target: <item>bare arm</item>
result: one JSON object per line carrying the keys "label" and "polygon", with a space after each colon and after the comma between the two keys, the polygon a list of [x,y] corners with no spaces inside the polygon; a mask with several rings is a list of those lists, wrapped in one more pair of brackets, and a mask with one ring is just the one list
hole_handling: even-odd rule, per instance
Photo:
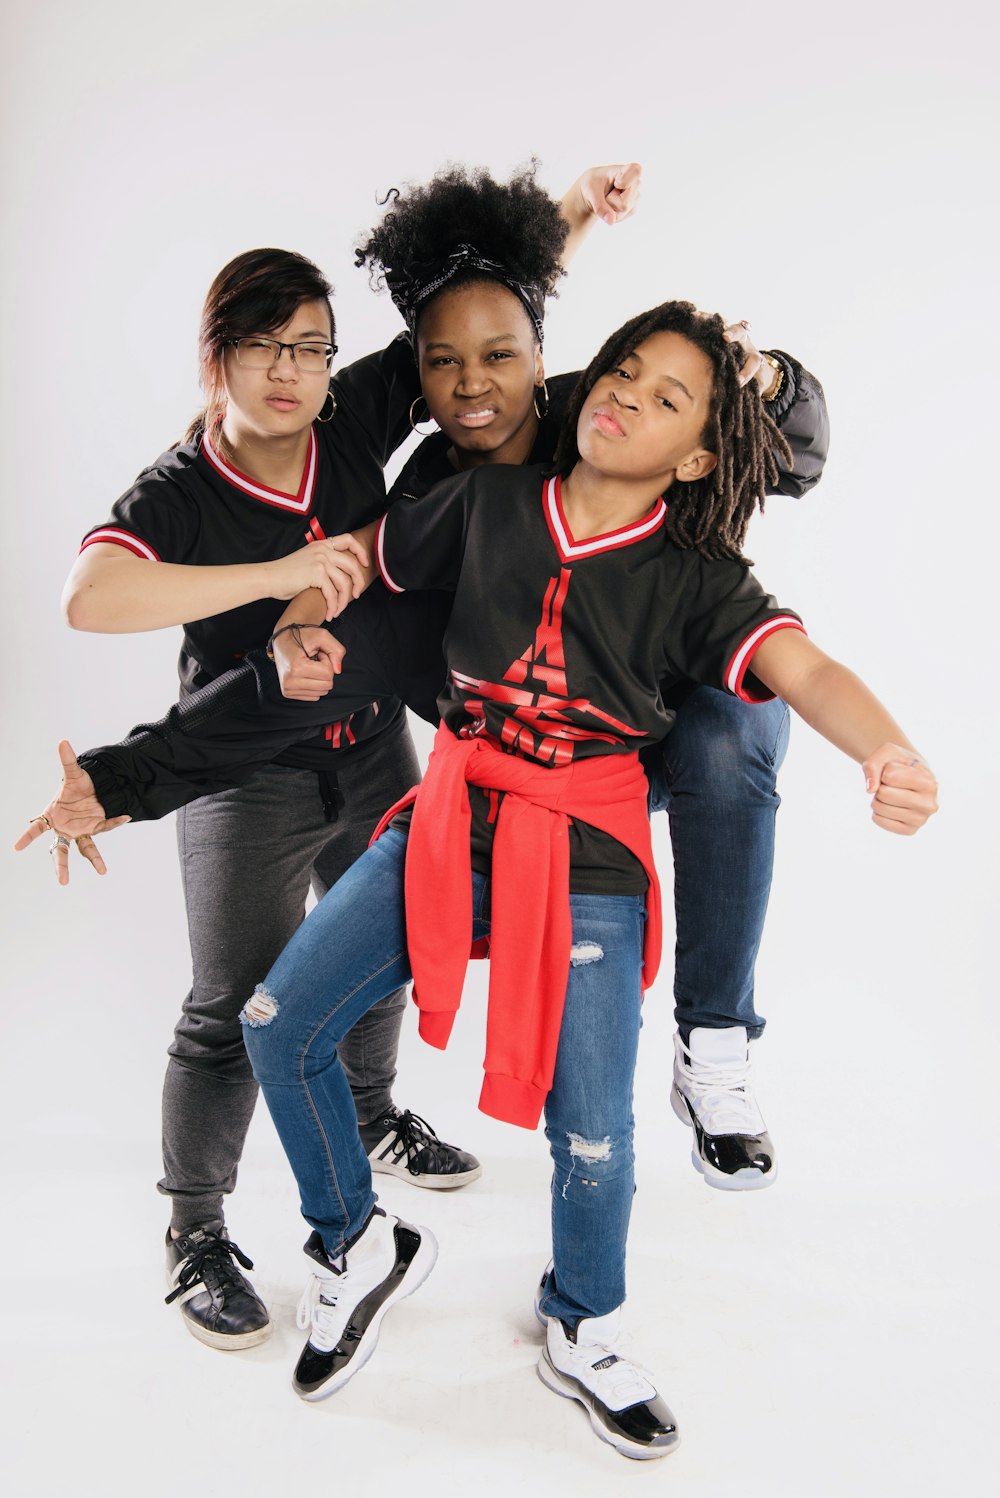
{"label": "bare arm", "polygon": [[771,690],[788,702],[806,722],[864,769],[867,789],[873,792],[873,818],[880,828],[912,836],[937,809],[936,781],[929,767],[879,700],[854,673],[826,655],[799,631],[781,630],[766,639],[753,656],[752,671]]}
{"label": "bare arm", "polygon": [[567,267],[598,218],[609,226],[618,223],[634,212],[638,203],[641,179],[641,167],[637,162],[588,168],[568,189],[560,203],[561,213],[569,228],[562,258],[563,267]]}
{"label": "bare arm", "polygon": [[103,633],[144,632],[205,618],[266,598],[290,599],[306,588],[315,588],[327,618],[339,613],[362,583],[361,555],[365,551],[350,534],[312,543],[283,558],[265,562],[216,566],[163,563],[138,557],[121,546],[101,542],[85,548],[71,569],[64,588],[62,602],[66,620],[74,629]]}
{"label": "bare arm", "polygon": [[[346,604],[331,612],[318,588],[308,588],[292,599],[275,626],[275,637],[273,653],[282,693],[288,699],[315,702],[331,690],[334,678],[340,671],[343,658],[343,646],[321,626],[328,619],[339,616]],[[377,574],[374,559],[374,541],[378,521],[353,533],[357,574],[352,598],[359,598]],[[293,633],[288,627],[294,624],[303,627]]]}

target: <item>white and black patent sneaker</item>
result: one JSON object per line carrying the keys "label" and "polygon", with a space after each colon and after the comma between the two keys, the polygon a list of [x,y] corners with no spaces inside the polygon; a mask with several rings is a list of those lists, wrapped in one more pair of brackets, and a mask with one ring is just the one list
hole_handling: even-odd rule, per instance
{"label": "white and black patent sneaker", "polygon": [[539,1378],[556,1394],[579,1401],[587,1412],[596,1435],[625,1456],[634,1459],[656,1459],[670,1454],[680,1442],[675,1419],[647,1372],[619,1351],[621,1335],[621,1307],[601,1317],[584,1319],[571,1331],[557,1317],[548,1317],[545,1341],[538,1364]]}
{"label": "white and black patent sneaker", "polygon": [[258,1345],[269,1337],[272,1329],[267,1309],[251,1284],[239,1271],[234,1260],[245,1269],[253,1269],[252,1261],[229,1238],[225,1228],[198,1227],[173,1240],[168,1230],[166,1243],[167,1279],[170,1292],[165,1299],[167,1304],[177,1303],[188,1330],[203,1343],[220,1350],[240,1350]]}
{"label": "white and black patent sneaker", "polygon": [[749,1044],[745,1027],[694,1028],[687,1044],[675,1033],[675,1053],[671,1105],[677,1117],[693,1129],[692,1162],[710,1187],[732,1191],[762,1189],[772,1184],[776,1177],[775,1152],[754,1094]]}
{"label": "white and black patent sneaker", "polygon": [[313,1232],[303,1249],[316,1266],[298,1306],[298,1327],[311,1331],[293,1374],[293,1387],[304,1400],[317,1401],[335,1393],[367,1362],[376,1348],[382,1318],[392,1305],[413,1293],[428,1276],[437,1258],[437,1241],[427,1229],[410,1225],[375,1208],[364,1229],[337,1260],[328,1257],[318,1232]]}
{"label": "white and black patent sneaker", "polygon": [[426,1120],[407,1110],[402,1112],[393,1106],[374,1122],[359,1126],[359,1133],[373,1172],[393,1175],[420,1187],[432,1189],[458,1189],[479,1178],[482,1172],[481,1164],[473,1155],[441,1140]]}

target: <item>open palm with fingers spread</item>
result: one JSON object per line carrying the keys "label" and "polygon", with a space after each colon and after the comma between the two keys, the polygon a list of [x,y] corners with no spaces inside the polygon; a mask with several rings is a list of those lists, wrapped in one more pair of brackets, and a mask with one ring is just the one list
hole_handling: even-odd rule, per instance
{"label": "open palm with fingers spread", "polygon": [[15,851],[22,851],[49,830],[56,836],[50,847],[58,882],[63,885],[69,882],[68,858],[71,841],[75,841],[80,852],[99,875],[107,872],[105,863],[93,839],[94,835],[114,829],[132,820],[128,815],[107,819],[103,807],[97,799],[92,779],[80,765],[70,744],[65,740],[60,742],[58,750],[63,772],[63,783],[58,793],[41,814],[33,818],[14,845]]}

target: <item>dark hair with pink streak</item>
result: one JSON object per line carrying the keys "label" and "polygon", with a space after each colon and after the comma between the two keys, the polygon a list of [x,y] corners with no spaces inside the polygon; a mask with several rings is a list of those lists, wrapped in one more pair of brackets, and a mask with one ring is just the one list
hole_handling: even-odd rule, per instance
{"label": "dark hair with pink streak", "polygon": [[199,337],[200,380],[207,404],[190,425],[184,440],[191,441],[200,430],[212,432],[225,414],[226,402],[223,363],[227,341],[252,334],[269,334],[284,326],[303,302],[324,301],[330,317],[330,341],[335,342],[335,322],[331,303],[332,287],[318,268],[304,256],[281,249],[264,248],[247,251],[231,260],[216,276],[207,295],[202,314]]}

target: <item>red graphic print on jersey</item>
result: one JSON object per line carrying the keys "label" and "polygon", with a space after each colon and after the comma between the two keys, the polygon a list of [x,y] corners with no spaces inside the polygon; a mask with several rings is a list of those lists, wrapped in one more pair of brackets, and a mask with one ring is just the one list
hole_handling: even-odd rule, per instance
{"label": "red graphic print on jersey", "polygon": [[[563,610],[573,570],[564,567],[548,584],[534,641],[508,668],[501,683],[486,682],[453,670],[450,677],[458,688],[479,695],[465,699],[465,709],[475,721],[465,732],[469,735],[482,731],[485,699],[514,708],[503,720],[500,741],[515,751],[556,766],[573,761],[576,742],[597,740],[622,748],[626,742],[620,735],[642,736],[642,731],[631,727],[599,709],[587,699],[569,697],[562,629]],[[589,716],[593,723],[577,722],[577,715]],[[602,732],[598,724],[617,731]]]}

